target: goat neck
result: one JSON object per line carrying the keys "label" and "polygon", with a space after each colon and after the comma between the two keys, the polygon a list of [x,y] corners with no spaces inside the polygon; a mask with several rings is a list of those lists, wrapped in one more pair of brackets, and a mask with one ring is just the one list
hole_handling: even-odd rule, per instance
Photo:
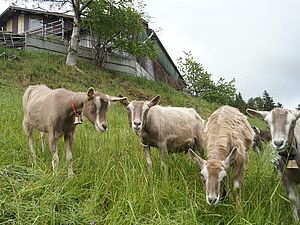
{"label": "goat neck", "polygon": [[[289,160],[296,160],[296,156],[298,153],[298,149],[297,142],[295,138],[294,133],[295,127],[297,120],[295,120],[291,125],[289,132],[288,138],[288,142],[286,146],[285,147],[284,151],[278,153],[283,161],[287,165]],[[298,162],[297,163],[298,165]]]}
{"label": "goat neck", "polygon": [[147,132],[146,125],[147,124],[148,114],[150,109],[148,109],[144,114],[143,124],[142,127],[141,132]]}
{"label": "goat neck", "polygon": [[[74,94],[72,98],[71,103],[70,105],[72,109],[72,113],[73,113],[75,117],[76,115],[76,113],[80,115],[82,114],[84,102],[86,98],[86,93],[80,92],[78,92],[74,93]],[[76,112],[75,114],[74,110],[75,108]],[[74,105],[74,109],[73,107],[72,105]]]}

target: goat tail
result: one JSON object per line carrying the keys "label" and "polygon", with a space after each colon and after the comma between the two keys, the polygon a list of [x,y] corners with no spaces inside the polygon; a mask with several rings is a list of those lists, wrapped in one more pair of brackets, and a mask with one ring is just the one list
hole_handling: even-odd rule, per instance
{"label": "goat tail", "polygon": [[31,85],[25,90],[23,97],[23,108],[25,113],[26,111],[26,107],[30,98],[30,97],[32,90],[36,87]]}

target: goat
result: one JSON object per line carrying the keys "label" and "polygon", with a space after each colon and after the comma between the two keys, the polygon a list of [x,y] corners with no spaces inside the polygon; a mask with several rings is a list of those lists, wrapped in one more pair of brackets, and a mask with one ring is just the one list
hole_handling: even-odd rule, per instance
{"label": "goat", "polygon": [[190,148],[195,148],[203,156],[202,133],[204,126],[204,122],[193,108],[175,107],[169,106],[165,107],[157,105],[161,99],[159,95],[148,101],[137,101],[135,100],[130,102],[126,99],[120,102],[127,107],[128,113],[129,125],[140,138],[143,145],[148,167],[150,169],[152,166],[150,147],[157,147],[160,151],[160,157],[162,165],[164,166],[167,160],[169,152],[182,152],[186,151]]}
{"label": "goat", "polygon": [[208,120],[204,129],[204,143],[207,150],[207,160],[205,160],[199,156],[191,149],[189,151],[190,156],[197,162],[201,170],[201,174],[205,180],[206,200],[209,205],[216,205],[219,201],[220,197],[224,197],[225,193],[225,178],[227,175],[227,170],[233,163],[233,180],[234,188],[236,191],[236,201],[239,206],[240,202],[240,190],[244,179],[245,163],[247,156],[247,151],[252,145],[254,135],[254,131],[252,129],[246,118],[238,109],[228,106],[222,106],[212,114]]}
{"label": "goat", "polygon": [[270,128],[271,134],[271,144],[273,148],[277,151],[280,157],[279,160],[279,167],[281,174],[281,180],[291,202],[293,214],[295,221],[299,221],[298,211],[299,207],[299,195],[300,173],[300,168],[299,170],[300,162],[300,120],[297,119],[300,117],[300,111],[284,109],[285,108],[276,108],[270,111],[259,111],[251,109],[247,109],[246,111],[250,116],[254,116],[263,118]]}
{"label": "goat", "polygon": [[36,157],[33,138],[33,129],[35,128],[41,132],[42,142],[42,150],[44,147],[44,143],[43,138],[48,132],[50,150],[52,155],[52,167],[54,172],[58,164],[59,160],[57,149],[57,142],[60,137],[64,136],[64,138],[66,149],[66,156],[68,167],[68,176],[73,177],[72,150],[73,137],[75,129],[75,123],[80,122],[81,114],[94,124],[97,131],[103,132],[107,130],[106,113],[111,101],[118,101],[126,99],[124,98],[110,96],[97,92],[96,93],[92,87],[88,89],[87,93],[79,92],[73,92],[62,88],[53,90],[44,85],[34,85],[27,88],[23,97],[23,108],[24,112],[23,127],[25,132],[29,139],[29,144],[34,164],[36,164]]}
{"label": "goat", "polygon": [[270,141],[271,140],[271,136],[269,131],[265,131],[261,130],[257,127],[256,126],[252,126],[253,131],[254,129],[255,134],[252,147],[255,152],[259,154],[263,151],[263,147],[262,143],[265,142],[265,143]]}

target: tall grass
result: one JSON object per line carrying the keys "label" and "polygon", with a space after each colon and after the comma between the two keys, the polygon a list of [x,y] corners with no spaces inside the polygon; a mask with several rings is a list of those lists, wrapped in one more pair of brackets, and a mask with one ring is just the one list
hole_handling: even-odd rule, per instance
{"label": "tall grass", "polygon": [[[99,224],[274,224],[292,224],[292,218],[288,202],[279,181],[279,175],[270,162],[270,150],[266,147],[264,153],[260,156],[250,151],[246,174],[245,184],[242,190],[242,204],[237,208],[230,190],[227,198],[215,207],[209,207],[206,203],[198,167],[184,154],[170,154],[167,171],[160,167],[158,150],[152,149],[154,166],[152,171],[147,171],[145,158],[138,138],[128,126],[126,111],[121,105],[114,103],[108,114],[109,131],[105,133],[98,133],[90,123],[86,121],[76,129],[73,155],[74,159],[74,168],[76,176],[72,179],[67,179],[64,146],[61,140],[58,145],[60,161],[58,171],[52,175],[50,151],[41,152],[38,132],[35,133],[37,156],[37,166],[33,168],[26,138],[22,129],[22,107],[21,100],[24,89],[28,84],[43,83],[53,87],[64,87],[74,90],[84,91],[90,86],[109,94],[116,94],[120,92],[131,98],[150,98],[159,93],[162,97],[162,104],[194,106],[205,119],[217,106],[192,98],[174,90],[163,84],[126,76],[110,74],[81,61],[79,65],[86,75],[64,66],[64,57],[42,53],[11,52],[19,57],[19,61],[5,59],[0,61],[0,113],[0,224],[88,224],[92,222]],[[0,48],[1,52],[10,50]]]}

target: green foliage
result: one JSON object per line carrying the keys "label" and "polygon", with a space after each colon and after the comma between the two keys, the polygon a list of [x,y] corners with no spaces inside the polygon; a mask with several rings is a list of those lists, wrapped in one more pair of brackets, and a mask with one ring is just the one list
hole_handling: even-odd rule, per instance
{"label": "green foliage", "polygon": [[246,113],[246,109],[248,108],[247,104],[244,100],[241,93],[239,92],[236,96],[235,94],[235,98],[232,104],[231,105],[239,109],[242,113]]}
{"label": "green foliage", "polygon": [[199,97],[202,96],[208,92],[213,88],[213,82],[211,78],[212,75],[205,71],[202,65],[202,64],[196,62],[191,53],[192,52],[184,52],[185,56],[184,58],[180,57],[178,60],[178,67],[183,77],[187,84],[186,89],[185,91],[189,94],[193,96]]}
{"label": "green foliage", "polygon": [[279,102],[278,101],[275,105],[276,108],[283,108],[283,104]]}
{"label": "green foliage", "polygon": [[[267,146],[262,155],[257,155],[253,151],[249,152],[245,181],[242,191],[242,199],[240,207],[235,204],[232,187],[229,187],[228,196],[215,207],[209,207],[206,202],[198,166],[184,154],[170,154],[166,172],[161,168],[157,149],[152,149],[153,163],[153,171],[147,171],[145,157],[139,139],[128,126],[126,109],[118,103],[113,103],[108,113],[109,130],[105,133],[98,133],[90,123],[86,121],[76,129],[73,152],[75,176],[72,180],[67,178],[64,145],[61,139],[58,144],[60,162],[56,174],[52,173],[50,151],[40,152],[41,146],[38,132],[34,133],[36,144],[37,166],[33,169],[27,139],[22,129],[22,96],[27,85],[43,83],[53,87],[65,87],[72,90],[84,91],[91,86],[104,93],[113,94],[123,93],[131,99],[148,99],[160,93],[163,105],[171,105],[195,107],[203,118],[207,118],[218,106],[177,91],[162,83],[129,76],[112,74],[100,70],[95,66],[83,61],[78,61],[78,66],[84,73],[79,72],[73,68],[65,66],[63,56],[40,53],[32,53],[0,48],[0,54],[5,51],[16,55],[20,60],[1,59],[0,64],[0,218],[0,224],[88,224],[92,222],[99,224],[204,224],[293,224],[289,202],[279,181],[280,177],[270,162],[270,150]],[[251,117],[251,123],[263,123],[263,121]]]}
{"label": "green foliage", "polygon": [[256,97],[254,98],[250,98],[247,103],[249,109],[250,108],[258,110],[263,110],[264,105],[263,101],[261,97]]}
{"label": "green foliage", "polygon": [[260,110],[269,111],[276,107],[278,107],[282,108],[283,106],[279,101],[276,106],[273,100],[273,99],[265,89],[261,97],[250,98],[247,103],[248,107],[253,109]]}
{"label": "green foliage", "polygon": [[220,78],[215,84],[213,88],[210,92],[206,93],[204,99],[211,102],[216,102],[223,105],[229,104],[227,105],[231,105],[235,98],[236,89],[235,86],[235,79],[232,80],[228,82],[223,78]]}
{"label": "green foliage", "polygon": [[103,62],[105,52],[115,50],[128,53],[137,57],[148,56],[155,59],[157,52],[153,39],[149,39],[144,26],[142,17],[143,13],[136,10],[133,6],[134,0],[123,1],[113,0],[115,1],[107,0],[94,0],[89,6],[83,22],[84,27],[91,30],[96,42],[95,46],[97,62],[100,66]]}
{"label": "green foliage", "polygon": [[266,90],[265,89],[262,95],[263,105],[263,110],[268,111],[272,110],[275,106],[275,104],[273,100],[273,96],[272,98]]}
{"label": "green foliage", "polygon": [[220,78],[217,82],[213,82],[211,74],[204,70],[203,66],[194,59],[191,52],[184,52],[185,56],[184,58],[180,57],[178,60],[178,67],[183,77],[187,84],[185,91],[189,94],[193,96],[200,97],[210,102],[214,102],[220,104],[229,104],[233,102],[235,97],[236,88],[235,87],[235,81],[234,79],[228,82],[224,78]]}

